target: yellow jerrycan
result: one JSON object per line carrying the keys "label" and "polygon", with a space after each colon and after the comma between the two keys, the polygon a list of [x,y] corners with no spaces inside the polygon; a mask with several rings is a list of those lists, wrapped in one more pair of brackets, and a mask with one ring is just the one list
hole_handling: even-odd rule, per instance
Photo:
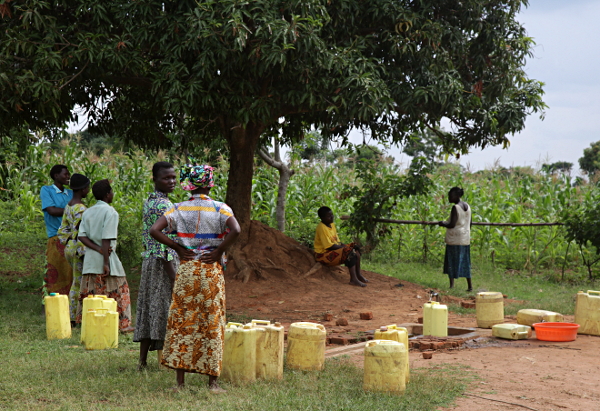
{"label": "yellow jerrycan", "polygon": [[403,343],[389,340],[374,340],[366,342],[364,353],[364,364],[363,387],[364,391],[369,391],[384,392],[398,394],[403,394],[406,388],[406,379],[405,375],[406,365],[406,348]]}
{"label": "yellow jerrycan", "polygon": [[272,324],[268,321],[253,319],[248,325],[256,329],[256,379],[283,379],[284,341],[284,328],[280,323],[276,322]]}
{"label": "yellow jerrycan", "polygon": [[497,324],[492,326],[492,336],[499,338],[514,340],[526,339],[532,336],[532,328],[526,325],[514,324]]}
{"label": "yellow jerrycan", "polygon": [[476,294],[476,309],[477,327],[482,328],[492,328],[493,325],[504,323],[504,316],[503,295],[499,292],[481,292]]}
{"label": "yellow jerrycan", "polygon": [[105,295],[90,295],[83,299],[82,306],[82,316],[80,343],[85,344],[85,338],[87,334],[86,330],[87,326],[86,321],[86,314],[90,309],[94,310],[100,308],[106,309],[110,312],[111,311],[117,312],[117,303],[115,299],[106,297]]}
{"label": "yellow jerrycan", "polygon": [[577,294],[576,299],[575,317],[574,322],[580,325],[578,330],[578,334],[600,335],[600,291],[587,290],[587,294],[580,290]]}
{"label": "yellow jerrycan", "polygon": [[551,311],[535,309],[522,309],[517,312],[517,323],[523,325],[531,326],[536,323],[545,322],[563,322],[564,319],[562,314]]}
{"label": "yellow jerrycan", "polygon": [[439,302],[433,301],[429,301],[424,304],[423,309],[423,328],[422,335],[432,335],[432,308],[437,305],[439,305]]}
{"label": "yellow jerrycan", "polygon": [[85,349],[88,350],[101,350],[105,349],[118,348],[118,332],[119,316],[117,312],[108,310],[104,308],[98,308],[95,310],[89,309],[86,313],[87,328],[86,329],[87,335],[84,341]]}
{"label": "yellow jerrycan", "polygon": [[291,324],[288,331],[286,363],[289,368],[303,370],[322,370],[324,366],[326,339],[326,331],[324,326],[320,324],[308,322],[297,322]]}
{"label": "yellow jerrycan", "polygon": [[44,298],[45,304],[46,330],[48,340],[57,339],[63,339],[72,337],[69,310],[69,301],[67,296],[56,293],[51,293]]}
{"label": "yellow jerrycan", "polygon": [[256,381],[256,336],[259,331],[251,326],[231,322],[226,325],[225,330],[221,378],[232,383],[241,384]]}
{"label": "yellow jerrycan", "polygon": [[446,305],[436,304],[431,306],[431,333],[430,335],[438,337],[446,337],[448,334],[448,310]]}
{"label": "yellow jerrycan", "polygon": [[[380,330],[376,330],[374,334],[374,340],[390,340],[399,342],[404,344],[405,348],[409,346],[408,332],[406,328],[402,327],[398,327],[395,323],[390,325],[380,327]],[[405,374],[406,384],[408,384],[410,379],[409,360],[409,350],[407,349],[405,350],[406,358],[406,367]]]}

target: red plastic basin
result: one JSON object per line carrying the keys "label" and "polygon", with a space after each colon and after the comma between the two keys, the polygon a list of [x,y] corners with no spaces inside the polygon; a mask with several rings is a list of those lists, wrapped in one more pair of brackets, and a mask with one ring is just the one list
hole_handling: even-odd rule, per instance
{"label": "red plastic basin", "polygon": [[578,328],[581,326],[575,323],[553,322],[545,322],[543,323],[536,323],[531,326],[535,328],[536,337],[538,340],[555,342],[572,341],[576,340]]}

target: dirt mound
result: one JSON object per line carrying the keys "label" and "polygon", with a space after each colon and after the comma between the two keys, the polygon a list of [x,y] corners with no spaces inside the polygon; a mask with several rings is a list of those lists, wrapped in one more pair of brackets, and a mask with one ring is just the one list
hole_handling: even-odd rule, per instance
{"label": "dirt mound", "polygon": [[245,246],[232,252],[232,262],[227,266],[226,278],[241,280],[245,282],[256,279],[261,280],[283,280],[287,278],[299,278],[308,273],[314,267],[315,271],[328,271],[328,268],[321,265],[316,265],[312,250],[289,237],[279,231],[257,221],[252,221],[249,228],[248,240]]}
{"label": "dirt mound", "polygon": [[[369,280],[367,287],[363,288],[349,285],[349,273],[346,267],[326,267],[314,261],[313,251],[280,232],[254,220],[249,229],[249,240],[241,250],[236,250],[234,257],[225,272],[228,315],[277,321],[287,324],[296,321],[313,321],[322,322],[333,329],[337,319],[346,318],[348,323],[342,330],[370,330],[382,325],[394,323],[416,322],[421,312],[422,304],[428,299],[428,291],[421,286],[376,273],[363,271],[363,275]],[[360,320],[360,313],[372,312],[373,320]],[[332,314],[330,322],[324,319],[324,314]],[[395,286],[401,282],[403,286]]]}

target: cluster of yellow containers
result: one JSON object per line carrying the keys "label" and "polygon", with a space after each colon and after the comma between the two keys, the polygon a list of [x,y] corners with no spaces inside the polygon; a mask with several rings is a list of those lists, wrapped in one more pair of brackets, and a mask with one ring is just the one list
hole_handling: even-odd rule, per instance
{"label": "cluster of yellow containers", "polygon": [[[477,327],[482,328],[492,328],[492,335],[502,338],[513,339],[525,339],[532,336],[531,327],[534,323],[546,322],[564,322],[564,315],[552,311],[536,309],[522,309],[517,312],[517,324],[504,324],[503,295],[497,292],[483,292],[477,294],[476,303]],[[574,323],[579,324],[578,334],[600,335],[600,291],[587,290],[587,292],[579,291],[576,297],[576,302]]]}
{"label": "cluster of yellow containers", "polygon": [[[117,304],[115,300],[102,295],[86,297],[83,301],[83,310],[80,342],[84,344],[86,349],[93,350],[118,347],[118,321]],[[63,339],[72,337],[68,296],[52,293],[45,297],[46,328],[48,339]]]}
{"label": "cluster of yellow containers", "polygon": [[239,323],[228,323],[225,329],[223,359],[223,366],[221,376],[224,380],[236,383],[245,383],[252,382],[257,379],[283,379],[284,339],[284,328],[278,323],[271,325],[269,321],[253,320],[248,324],[244,325]]}

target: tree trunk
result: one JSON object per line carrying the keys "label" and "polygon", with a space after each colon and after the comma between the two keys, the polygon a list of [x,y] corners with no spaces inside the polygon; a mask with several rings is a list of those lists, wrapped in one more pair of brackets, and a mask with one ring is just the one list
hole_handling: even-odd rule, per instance
{"label": "tree trunk", "polygon": [[230,147],[230,167],[228,177],[226,202],[232,209],[241,229],[240,235],[236,242],[229,251],[229,255],[239,269],[236,278],[247,282],[256,270],[248,262],[248,257],[243,250],[249,240],[250,235],[252,182],[254,167],[254,156],[259,139],[265,127],[250,123],[245,129],[240,126],[232,126],[223,120],[222,127]]}
{"label": "tree trunk", "polygon": [[251,203],[252,181],[254,168],[254,155],[260,136],[265,127],[250,123],[245,129],[240,126],[236,126],[232,128],[226,133],[230,151],[230,166],[227,185],[226,203],[232,208],[242,230],[238,243],[245,243],[246,235],[250,224],[251,214]]}
{"label": "tree trunk", "polygon": [[274,148],[274,159],[267,152],[262,149],[258,151],[261,158],[270,165],[278,170],[279,174],[278,195],[276,209],[276,215],[277,227],[280,232],[285,232],[286,221],[285,216],[286,193],[290,178],[295,172],[288,167],[281,159],[280,152],[280,147],[277,139],[275,139]]}

